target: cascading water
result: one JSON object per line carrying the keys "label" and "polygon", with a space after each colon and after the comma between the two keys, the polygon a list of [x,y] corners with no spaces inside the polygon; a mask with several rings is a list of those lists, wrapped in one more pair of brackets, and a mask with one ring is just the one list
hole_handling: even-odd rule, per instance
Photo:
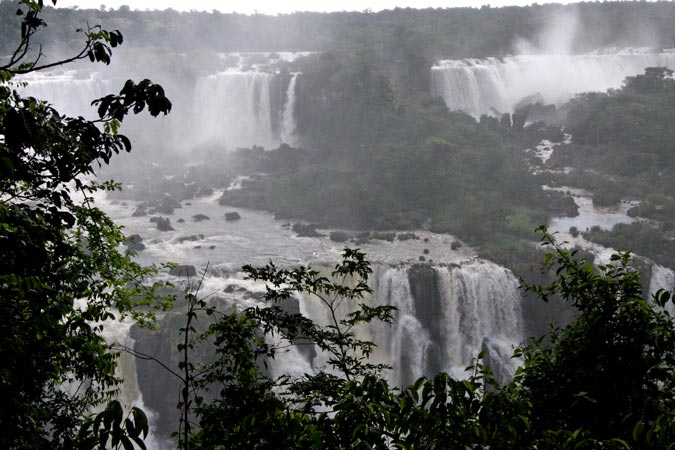
{"label": "cascading water", "polygon": [[59,71],[34,73],[20,77],[20,81],[26,81],[28,85],[20,90],[25,95],[29,95],[41,100],[47,101],[54,106],[56,110],[63,114],[76,117],[81,116],[91,119],[96,118],[95,107],[91,106],[92,101],[112,92],[114,84],[109,80],[102,79],[93,73],[71,70]]}
{"label": "cascading water", "polygon": [[675,69],[675,51],[669,50],[659,53],[649,53],[638,51],[625,51],[613,53],[600,53],[573,55],[522,55],[499,58],[452,60],[439,61],[431,70],[431,82],[432,95],[442,97],[450,110],[462,110],[475,117],[485,114],[512,112],[521,101],[528,98],[547,104],[561,104],[568,100],[576,93],[594,91],[605,91],[611,88],[618,88],[627,76],[634,76],[643,72],[645,68],[659,66]]}
{"label": "cascading water", "polygon": [[299,74],[297,73],[293,73],[286,93],[286,102],[283,110],[280,135],[282,142],[292,145],[296,142],[297,138],[296,132],[297,126],[295,113],[297,82]]}
{"label": "cascading water", "polygon": [[[134,141],[155,147],[157,136],[161,136],[164,145],[182,148],[213,142],[230,149],[257,145],[272,149],[283,143],[295,146],[298,142],[295,112],[299,73],[268,72],[248,67],[239,67],[200,78],[192,85],[179,84],[171,80],[165,86],[168,95],[174,102],[174,107],[170,115],[159,119],[135,118],[125,123],[124,131]],[[90,119],[97,119],[95,107],[91,106],[92,101],[117,91],[123,84],[123,80],[104,79],[99,73],[86,70],[62,70],[32,74],[19,78],[29,84],[21,90],[23,94],[49,101],[60,113],[76,117],[82,115]]]}
{"label": "cascading water", "polygon": [[402,386],[412,383],[415,379],[428,374],[426,369],[428,352],[432,344],[429,332],[419,320],[414,299],[412,296],[407,267],[393,267],[378,271],[378,278],[375,283],[375,295],[374,304],[388,304],[397,308],[395,326],[391,327],[385,324],[372,324],[371,329],[372,339],[378,346],[375,356],[380,362],[392,365],[393,370],[389,377],[394,384]]}
{"label": "cascading water", "polygon": [[210,138],[232,149],[253,144],[269,147],[274,145],[275,139],[272,128],[272,117],[270,91],[270,84],[274,75],[260,72],[234,72],[228,71],[198,79],[195,91],[195,125],[200,128],[197,136]]}
{"label": "cascading water", "polygon": [[[489,362],[498,380],[505,381],[511,378],[518,362],[511,358],[514,348],[524,340],[524,328],[521,313],[519,283],[510,271],[487,261],[472,259],[448,266],[414,265],[377,265],[371,284],[374,293],[365,300],[371,305],[391,305],[397,308],[392,325],[376,322],[358,332],[359,337],[377,344],[370,361],[392,365],[393,370],[386,374],[392,383],[399,386],[409,385],[422,376],[432,376],[441,371],[446,371],[459,378],[465,377],[465,368],[471,364],[482,350],[489,355]],[[332,322],[328,310],[316,297],[300,296],[299,311],[318,324],[327,325]],[[311,366],[313,371],[326,369],[327,355],[318,352],[311,355],[303,367]],[[345,302],[336,309],[341,316],[352,311]]]}
{"label": "cascading water", "polygon": [[519,283],[512,273],[506,269],[489,262],[476,260],[464,264],[447,267],[439,267],[435,269],[442,299],[442,315],[444,322],[444,342],[441,343],[444,350],[444,360],[442,369],[458,377],[462,376],[464,370],[482,350],[489,354],[493,371],[499,380],[504,381],[512,376],[518,363],[511,358],[515,346],[519,345],[524,339],[524,327],[522,319]]}

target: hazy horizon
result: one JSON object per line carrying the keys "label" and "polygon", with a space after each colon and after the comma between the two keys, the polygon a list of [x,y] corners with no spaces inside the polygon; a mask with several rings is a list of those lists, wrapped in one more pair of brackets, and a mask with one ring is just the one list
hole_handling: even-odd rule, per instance
{"label": "hazy horizon", "polygon": [[99,9],[103,4],[107,8],[117,8],[126,5],[135,10],[162,10],[170,8],[180,11],[208,11],[217,10],[224,13],[235,12],[245,14],[289,14],[295,12],[324,12],[347,11],[361,11],[370,10],[374,12],[398,7],[405,8],[441,8],[470,7],[479,8],[484,5],[488,5],[492,7],[515,6],[527,6],[535,3],[544,4],[550,3],[567,4],[576,2],[567,0],[547,2],[538,2],[530,0],[402,0],[357,0],[318,2],[307,0],[290,0],[283,2],[278,2],[270,0],[251,0],[244,5],[240,3],[234,5],[215,0],[195,0],[188,2],[177,0],[138,0],[134,2],[127,0],[58,0],[57,7],[69,8],[76,7],[83,9]]}

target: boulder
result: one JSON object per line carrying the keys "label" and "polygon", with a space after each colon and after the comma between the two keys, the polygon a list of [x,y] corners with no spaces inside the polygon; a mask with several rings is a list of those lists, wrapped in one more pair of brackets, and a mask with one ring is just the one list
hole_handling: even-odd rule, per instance
{"label": "boulder", "polygon": [[137,252],[144,250],[145,248],[142,237],[138,234],[134,234],[129,236],[125,239],[124,243],[127,248],[132,251]]}
{"label": "boulder", "polygon": [[132,217],[139,217],[146,216],[147,214],[146,210],[144,207],[140,206],[132,213]]}
{"label": "boulder", "polygon": [[197,214],[193,216],[192,217],[195,222],[200,222],[206,220],[210,220],[210,217],[203,214]]}
{"label": "boulder", "polygon": [[292,228],[297,235],[301,237],[324,237],[324,235],[317,232],[316,229],[319,226],[316,224],[311,224],[295,223]]}
{"label": "boulder", "polygon": [[197,275],[195,266],[190,265],[178,265],[169,270],[169,274],[174,276],[183,277],[194,277]]}
{"label": "boulder", "polygon": [[233,221],[240,220],[241,218],[240,214],[237,212],[228,212],[226,213],[225,214],[225,220],[228,221]]}
{"label": "boulder", "polygon": [[350,237],[347,233],[340,231],[333,231],[332,233],[331,231],[329,236],[331,241],[342,243],[340,242],[346,242]]}
{"label": "boulder", "polygon": [[170,222],[170,219],[161,217],[157,217],[156,220],[152,220],[156,218],[154,216],[151,220],[151,222],[155,222],[158,230],[161,231],[172,231],[175,229],[171,226]]}

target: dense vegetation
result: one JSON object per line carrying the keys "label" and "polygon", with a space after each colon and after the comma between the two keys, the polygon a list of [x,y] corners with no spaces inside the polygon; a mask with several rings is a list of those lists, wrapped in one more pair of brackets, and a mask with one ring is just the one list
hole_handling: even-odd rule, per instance
{"label": "dense vegetation", "polygon": [[622,88],[604,93],[581,94],[568,105],[566,128],[573,136],[573,144],[559,147],[555,154],[556,165],[575,168],[571,173],[556,175],[555,183],[582,187],[592,192],[594,205],[612,206],[623,200],[632,200],[639,203],[627,212],[634,217],[652,220],[651,224],[618,225],[613,232],[589,232],[585,236],[602,244],[623,248],[628,245],[637,252],[669,267],[673,267],[672,247],[675,218],[675,135],[675,81],[672,77],[672,71],[664,68],[648,68],[644,74],[626,78]]}
{"label": "dense vegetation", "polygon": [[558,193],[542,191],[540,180],[529,172],[522,154],[522,141],[535,142],[546,133],[536,127],[527,130],[506,125],[483,124],[463,113],[449,112],[443,102],[424,92],[402,93],[394,88],[389,80],[374,64],[372,54],[361,48],[355,52],[329,52],[306,58],[298,63],[303,74],[299,114],[300,130],[309,149],[304,158],[296,157],[278,167],[267,165],[267,159],[282,160],[273,153],[293,154],[288,148],[260,153],[239,153],[236,158],[247,159],[247,166],[254,171],[264,171],[270,175],[240,191],[227,192],[220,201],[224,204],[252,206],[273,211],[281,217],[299,217],[337,226],[378,229],[408,229],[426,226],[437,232],[450,232],[475,243],[496,239],[502,234],[528,236],[538,223],[545,222],[550,213],[575,213],[573,202]]}
{"label": "dense vegetation", "polygon": [[[109,95],[98,103],[99,118],[93,122],[61,115],[44,101],[19,95],[13,76],[44,68],[40,60],[24,58],[35,34],[44,24],[40,16],[42,2],[25,1],[18,6],[22,16],[21,36],[14,51],[0,62],[0,244],[2,255],[0,262],[0,394],[3,404],[0,410],[0,447],[10,449],[93,448],[114,423],[118,430],[122,420],[117,402],[110,407],[116,418],[87,427],[86,417],[94,407],[110,400],[121,382],[115,375],[116,352],[105,342],[101,323],[115,315],[143,317],[134,307],[153,301],[153,289],[140,284],[152,271],[133,262],[130,254],[117,250],[124,238],[119,228],[101,211],[92,205],[94,192],[115,188],[114,183],[103,183],[92,180],[96,168],[120,152],[130,150],[130,140],[116,132],[122,120],[131,111],[138,113],[147,108],[152,115],[169,112],[171,106],[160,87],[147,80],[137,84],[129,80],[118,95]],[[122,42],[122,35],[95,27],[87,29],[80,44],[81,51],[71,58],[109,63],[111,49]],[[134,412],[139,436],[148,427],[142,412]]]}

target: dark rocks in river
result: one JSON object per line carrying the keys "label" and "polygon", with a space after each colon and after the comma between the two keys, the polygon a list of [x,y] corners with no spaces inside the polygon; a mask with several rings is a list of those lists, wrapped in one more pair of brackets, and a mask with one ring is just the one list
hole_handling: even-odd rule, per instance
{"label": "dark rocks in river", "polygon": [[371,238],[377,240],[381,240],[391,242],[393,242],[396,237],[396,233],[391,232],[377,231],[371,234]]}
{"label": "dark rocks in river", "polygon": [[344,232],[340,231],[333,231],[332,233],[331,231],[329,236],[331,241],[337,242],[342,243],[340,242],[345,242],[350,239],[350,235]]}
{"label": "dark rocks in river", "polygon": [[193,216],[192,217],[195,222],[200,222],[206,220],[210,220],[210,217],[206,215],[202,214],[197,214]]}
{"label": "dark rocks in river", "polygon": [[156,223],[157,229],[160,231],[172,231],[175,229],[171,226],[170,221],[170,219],[158,216],[153,216],[155,217],[150,218],[150,222],[155,223]]}
{"label": "dark rocks in river", "polygon": [[579,215],[578,210],[579,208],[572,196],[566,195],[560,195],[558,196],[550,196],[549,201],[547,205],[550,211],[556,213],[560,213],[567,217],[575,217]]}
{"label": "dark rocks in river", "polygon": [[185,220],[182,218],[181,218],[176,221],[179,223],[185,223]]}
{"label": "dark rocks in river", "polygon": [[134,234],[127,237],[124,242],[125,246],[130,250],[136,252],[144,250],[145,248],[142,237],[138,234]]}
{"label": "dark rocks in river", "polygon": [[139,217],[146,216],[147,214],[147,212],[145,208],[141,206],[140,206],[132,213],[132,217]]}
{"label": "dark rocks in river", "polygon": [[179,243],[190,242],[194,242],[199,241],[204,239],[204,235],[202,234],[194,234],[196,235],[181,236],[175,239]]}
{"label": "dark rocks in river", "polygon": [[295,223],[292,228],[295,233],[300,237],[324,237],[324,235],[316,231],[316,228],[319,226],[316,224],[311,224]]}
{"label": "dark rocks in river", "polygon": [[233,221],[240,220],[241,218],[240,214],[237,212],[228,212],[226,213],[225,214],[225,220],[228,221]]}
{"label": "dark rocks in river", "polygon": [[183,207],[180,203],[176,203],[175,199],[168,200],[162,199],[164,200],[155,200],[141,203],[137,210],[140,214],[142,210],[149,214],[159,214],[168,215],[173,214],[175,209]]}
{"label": "dark rocks in river", "polygon": [[223,291],[225,293],[244,292],[246,291],[246,288],[233,284],[228,284]]}
{"label": "dark rocks in river", "polygon": [[202,187],[195,193],[196,197],[202,197],[209,196],[213,194],[213,189],[209,187]]}
{"label": "dark rocks in river", "polygon": [[195,266],[190,265],[178,265],[169,270],[169,274],[174,276],[183,277],[194,277],[197,275]]}
{"label": "dark rocks in river", "polygon": [[161,204],[154,208],[154,212],[167,215],[173,214],[174,210],[174,207],[170,205],[165,204]]}

